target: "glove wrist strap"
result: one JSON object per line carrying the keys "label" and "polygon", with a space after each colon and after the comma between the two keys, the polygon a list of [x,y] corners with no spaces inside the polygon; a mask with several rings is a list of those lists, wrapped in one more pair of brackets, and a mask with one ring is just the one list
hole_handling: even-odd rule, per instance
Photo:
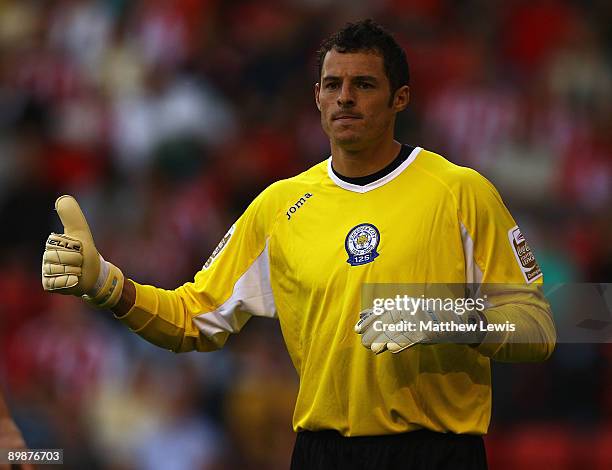
{"label": "glove wrist strap", "polygon": [[86,301],[98,308],[109,309],[115,306],[118,302],[122,294],[124,282],[124,277],[121,271],[111,263],[106,261],[100,255],[100,272],[97,280],[92,288],[91,292],[82,296]]}

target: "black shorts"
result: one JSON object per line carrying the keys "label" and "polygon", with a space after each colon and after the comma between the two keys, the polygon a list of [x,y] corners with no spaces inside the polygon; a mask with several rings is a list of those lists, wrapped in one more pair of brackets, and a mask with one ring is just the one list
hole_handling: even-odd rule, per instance
{"label": "black shorts", "polygon": [[429,470],[446,469],[460,470],[465,469],[474,470],[487,469],[486,453],[482,436],[438,433],[426,430],[419,430],[407,433],[380,436],[344,437],[335,431],[323,431],[317,432],[303,431],[298,433],[292,456],[291,470],[337,469],[364,470],[405,469],[414,470],[425,469]]}

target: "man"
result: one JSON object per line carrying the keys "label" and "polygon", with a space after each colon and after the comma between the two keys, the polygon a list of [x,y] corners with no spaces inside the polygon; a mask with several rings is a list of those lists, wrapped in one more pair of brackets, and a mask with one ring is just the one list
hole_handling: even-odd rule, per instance
{"label": "man", "polygon": [[[20,431],[11,417],[7,406],[2,395],[0,393],[0,449],[2,452],[3,458],[7,458],[6,450],[18,451],[23,451],[27,450],[27,447]],[[0,463],[0,470],[4,470],[10,468],[19,468],[23,470],[32,470],[33,466],[29,464],[14,464],[12,465]]]}
{"label": "man", "polygon": [[[319,53],[320,79],[314,90],[323,128],[330,140],[332,157],[294,178],[277,182],[261,193],[223,238],[194,280],[170,292],[124,279],[119,269],[99,256],[83,214],[73,198],[63,195],[55,204],[66,234],[50,234],[43,260],[43,287],[52,292],[84,296],[91,304],[112,309],[118,319],[148,341],[173,351],[209,351],[222,347],[230,333],[237,333],[251,316],[278,317],[287,348],[301,381],[292,425],[298,433],[291,468],[487,468],[482,436],[488,429],[491,404],[489,359],[512,361],[542,360],[550,356],[556,338],[548,306],[537,286],[542,276],[520,232],[492,185],[473,170],[455,166],[439,155],[394,141],[395,118],[409,103],[408,68],[404,52],[387,32],[368,19],[348,26],[324,42]],[[484,310],[462,318],[494,326],[512,320],[517,330],[478,333],[457,341],[472,344],[433,344],[457,340],[454,334],[427,332],[393,334],[376,330],[371,312],[360,314],[362,286],[367,283],[434,283],[517,283],[516,290],[500,289]],[[392,310],[379,317],[387,322],[409,318]],[[421,308],[419,318],[431,318],[436,312]]]}

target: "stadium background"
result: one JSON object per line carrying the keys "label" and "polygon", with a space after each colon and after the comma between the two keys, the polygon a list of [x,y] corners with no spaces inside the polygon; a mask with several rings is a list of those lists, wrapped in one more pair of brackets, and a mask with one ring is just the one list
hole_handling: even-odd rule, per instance
{"label": "stadium background", "polygon": [[[276,323],[256,318],[220,352],[177,356],[154,347],[124,329],[106,312],[94,312],[76,299],[44,294],[39,282],[40,258],[47,233],[60,228],[52,207],[57,194],[76,194],[89,218],[99,250],[135,280],[172,288],[192,278],[227,229],[260,190],[275,180],[292,175],[327,157],[329,150],[311,94],[316,75],[313,54],[322,38],[349,20],[371,16],[392,30],[407,50],[412,74],[412,103],[397,125],[400,140],[442,153],[455,162],[474,167],[494,182],[531,243],[548,281],[610,281],[612,277],[612,4],[606,1],[396,0],[360,1],[83,0],[1,0],[0,5],[0,293],[0,376],[12,410],[31,448],[65,448],[66,463],[76,468],[151,469],[286,468],[294,438],[290,425],[297,382]],[[610,468],[612,457],[612,346],[602,345],[560,345],[547,364],[494,365],[494,410],[490,435],[486,438],[491,468]]]}

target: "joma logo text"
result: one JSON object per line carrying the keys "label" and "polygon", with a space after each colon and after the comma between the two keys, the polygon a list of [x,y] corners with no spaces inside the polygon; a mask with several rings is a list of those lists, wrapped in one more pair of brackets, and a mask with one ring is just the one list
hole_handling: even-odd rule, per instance
{"label": "joma logo text", "polygon": [[300,207],[306,203],[307,199],[313,196],[311,193],[305,193],[294,205],[290,207],[288,211],[286,213],[287,217],[287,221],[291,219],[291,214],[294,214]]}

